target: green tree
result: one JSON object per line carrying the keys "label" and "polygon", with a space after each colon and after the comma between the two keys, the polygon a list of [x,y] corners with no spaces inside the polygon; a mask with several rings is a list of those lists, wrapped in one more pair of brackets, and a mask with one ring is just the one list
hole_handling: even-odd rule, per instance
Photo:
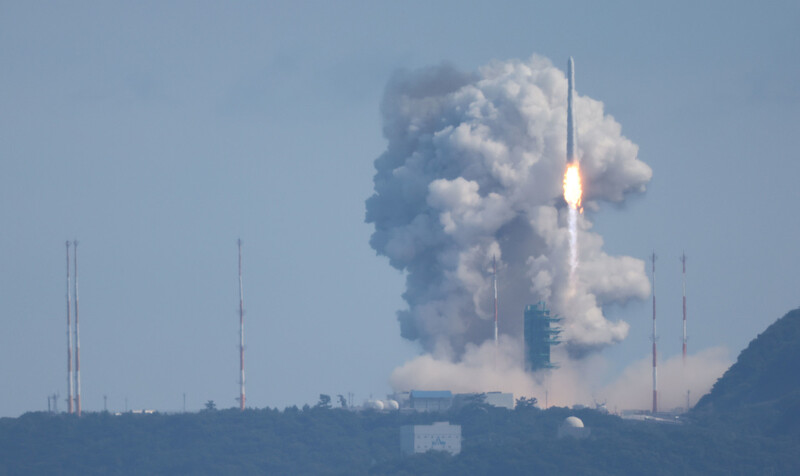
{"label": "green tree", "polygon": [[537,403],[538,402],[536,398],[530,398],[522,397],[517,399],[515,409],[519,410],[534,409]]}
{"label": "green tree", "polygon": [[324,408],[329,409],[331,406],[331,397],[328,395],[324,394],[320,394],[319,397],[319,401],[316,406],[318,408]]}

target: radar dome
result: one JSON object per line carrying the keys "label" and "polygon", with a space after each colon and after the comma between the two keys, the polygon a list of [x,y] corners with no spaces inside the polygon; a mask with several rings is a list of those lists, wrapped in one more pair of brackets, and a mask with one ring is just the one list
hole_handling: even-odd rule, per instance
{"label": "radar dome", "polygon": [[574,416],[568,416],[562,423],[558,430],[558,438],[571,437],[579,439],[586,438],[589,434],[589,429],[584,427],[583,422],[578,418]]}
{"label": "radar dome", "polygon": [[583,428],[584,426],[583,421],[578,418],[574,416],[570,416],[565,419],[563,424],[570,427],[577,428]]}

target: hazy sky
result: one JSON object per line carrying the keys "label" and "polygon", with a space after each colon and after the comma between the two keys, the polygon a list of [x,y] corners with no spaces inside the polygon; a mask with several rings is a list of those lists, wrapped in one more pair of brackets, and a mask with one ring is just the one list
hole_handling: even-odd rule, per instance
{"label": "hazy sky", "polygon": [[[565,69],[568,55],[575,56],[578,93],[602,101],[655,174],[647,192],[619,208],[607,205],[591,216],[608,252],[644,258],[654,249],[658,255],[659,344],[664,357],[680,352],[680,252],[687,250],[690,350],[725,345],[733,357],[770,323],[797,305],[800,155],[796,144],[800,119],[800,6],[795,2],[552,2],[372,2],[0,2],[0,382],[0,417],[46,408],[48,394],[66,395],[65,239],[79,239],[83,409],[100,410],[107,394],[109,409],[138,408],[180,410],[184,391],[192,411],[211,398],[222,408],[234,406],[238,395],[238,306],[236,238],[243,238],[248,405],[258,407],[314,403],[320,394],[354,393],[357,401],[387,393],[390,371],[419,353],[419,345],[402,340],[394,312],[402,307],[403,277],[369,247],[364,201],[372,192],[373,160],[385,149],[378,109],[385,85],[395,71],[447,62],[469,72],[495,59],[524,59],[539,53]],[[610,378],[649,352],[650,312],[648,302],[605,311],[632,324],[628,340],[606,351]],[[521,310],[502,310],[501,318],[521,318]]]}

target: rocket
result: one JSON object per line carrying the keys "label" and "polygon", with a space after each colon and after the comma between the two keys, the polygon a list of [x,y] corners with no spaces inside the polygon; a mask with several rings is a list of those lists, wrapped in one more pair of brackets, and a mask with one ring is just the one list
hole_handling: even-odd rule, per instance
{"label": "rocket", "polygon": [[568,61],[568,94],[567,117],[567,163],[570,164],[577,162],[577,158],[575,153],[576,135],[575,118],[573,105],[574,91],[575,86],[574,77],[574,61],[571,56]]}
{"label": "rocket", "polygon": [[581,204],[583,192],[580,173],[580,168],[576,150],[577,141],[576,139],[575,114],[573,101],[575,96],[574,77],[574,60],[570,56],[568,63],[567,132],[566,168],[563,182],[564,198],[569,207],[570,253],[570,281],[572,282],[578,262],[577,239],[577,215],[583,211]]}

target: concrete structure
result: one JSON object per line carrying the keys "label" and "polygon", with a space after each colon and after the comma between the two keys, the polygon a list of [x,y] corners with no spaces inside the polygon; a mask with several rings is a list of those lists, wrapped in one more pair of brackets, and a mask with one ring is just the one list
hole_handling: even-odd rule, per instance
{"label": "concrete structure", "polygon": [[550,369],[555,368],[551,361],[551,346],[559,344],[558,336],[562,330],[551,325],[560,322],[561,318],[550,316],[550,311],[542,300],[537,305],[528,305],[525,310],[524,321],[525,369],[532,372],[543,369]]}
{"label": "concrete structure", "polygon": [[574,416],[569,416],[562,423],[558,430],[558,438],[572,437],[578,439],[586,438],[590,433],[589,429],[584,426],[583,421]]}
{"label": "concrete structure", "polygon": [[451,408],[453,401],[453,394],[449,391],[426,391],[412,390],[410,393],[409,403],[411,408],[418,411],[445,411]]}
{"label": "concrete structure", "polygon": [[653,423],[676,424],[682,424],[686,422],[681,417],[681,413],[683,413],[683,408],[667,412],[661,412],[654,414],[647,410],[622,410],[620,417],[627,420],[633,420]]}
{"label": "concrete structure", "polygon": [[437,422],[430,425],[406,425],[401,427],[401,451],[406,454],[424,453],[428,451],[446,451],[453,455],[459,454],[461,450],[461,425],[452,425],[447,422]]}
{"label": "concrete structure", "polygon": [[410,408],[410,392],[396,392],[393,394],[387,395],[387,398],[398,402],[400,408],[405,409]]}
{"label": "concrete structure", "polygon": [[514,397],[512,393],[493,392],[489,392],[485,394],[485,403],[495,407],[504,408],[511,410],[513,410],[515,406],[515,402]]}
{"label": "concrete structure", "polygon": [[[495,407],[513,410],[515,406],[514,394],[496,391],[484,393],[472,393],[454,394],[450,391],[427,391],[413,390],[409,392],[399,392],[389,395],[384,401],[372,400],[365,403],[364,408],[379,410],[395,410],[424,412],[437,411],[447,411],[453,409],[458,409],[470,403],[477,403],[476,398],[483,395],[481,403]],[[381,405],[379,409],[377,403]]]}

